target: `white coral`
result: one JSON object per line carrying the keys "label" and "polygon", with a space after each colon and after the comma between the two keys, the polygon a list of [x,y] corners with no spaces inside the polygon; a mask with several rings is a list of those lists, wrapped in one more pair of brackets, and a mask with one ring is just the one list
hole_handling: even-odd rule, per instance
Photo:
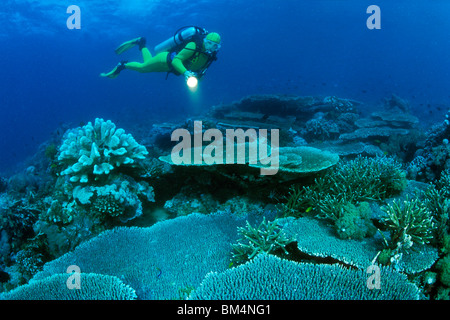
{"label": "white coral", "polygon": [[124,129],[116,129],[116,125],[109,120],[105,121],[97,117],[93,126],[91,122],[84,126],[73,130],[67,133],[59,152],[58,160],[65,168],[60,175],[69,175],[72,182],[88,183],[90,174],[97,175],[109,174],[113,170],[122,165],[134,165],[137,160],[144,159],[148,153],[145,147],[137,143],[131,134],[126,134]]}

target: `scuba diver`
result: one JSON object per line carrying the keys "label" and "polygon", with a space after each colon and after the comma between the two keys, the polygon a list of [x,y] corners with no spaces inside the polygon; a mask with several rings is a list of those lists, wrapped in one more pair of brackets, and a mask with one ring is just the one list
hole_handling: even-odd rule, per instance
{"label": "scuba diver", "polygon": [[122,44],[115,50],[116,54],[120,54],[132,48],[137,45],[143,56],[143,62],[134,62],[122,61],[110,72],[101,74],[102,77],[115,78],[119,75],[122,70],[127,69],[137,71],[142,73],[157,72],[167,72],[167,77],[170,72],[176,75],[183,75],[190,86],[189,81],[193,79],[196,87],[196,81],[204,76],[211,63],[217,60],[217,53],[220,48],[221,38],[219,34],[214,32],[207,32],[205,29],[197,27],[183,27],[176,32],[174,36],[168,39],[155,47],[155,54],[153,57],[146,45],[146,39],[141,37],[128,41]]}

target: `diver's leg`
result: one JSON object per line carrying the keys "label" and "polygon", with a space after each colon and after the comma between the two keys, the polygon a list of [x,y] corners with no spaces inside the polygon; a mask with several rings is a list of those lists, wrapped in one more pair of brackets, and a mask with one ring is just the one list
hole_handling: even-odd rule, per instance
{"label": "diver's leg", "polygon": [[127,69],[144,73],[144,72],[148,72],[150,71],[145,71],[145,65],[144,63],[136,62],[130,62],[126,64],[125,67]]}
{"label": "diver's leg", "polygon": [[156,72],[166,72],[170,71],[169,67],[167,63],[167,52],[163,52],[153,57],[151,55],[147,48],[143,48],[142,51],[144,62],[129,62],[123,61],[116,66],[113,70],[108,73],[102,73],[101,76],[103,77],[116,78],[123,69],[127,69],[143,73]]}
{"label": "diver's leg", "polygon": [[144,63],[148,63],[152,58],[152,56],[148,48],[145,47],[141,49],[141,51],[143,58]]}
{"label": "diver's leg", "polygon": [[153,57],[151,55],[147,48],[143,48],[142,51],[144,61],[143,63],[135,62],[130,62],[125,64],[125,68],[127,69],[145,73],[148,72],[168,72],[169,68],[167,62],[167,58],[168,52],[163,52]]}
{"label": "diver's leg", "polygon": [[128,69],[140,72],[145,72],[144,69],[145,65],[148,64],[152,64],[152,60],[153,58],[148,48],[144,47],[141,50],[142,55],[143,59],[143,63],[135,62],[131,62],[127,64],[127,67]]}

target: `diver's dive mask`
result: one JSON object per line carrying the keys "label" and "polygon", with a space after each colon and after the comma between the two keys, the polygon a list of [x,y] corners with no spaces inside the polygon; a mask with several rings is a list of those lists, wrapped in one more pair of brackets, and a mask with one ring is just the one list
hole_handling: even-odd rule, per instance
{"label": "diver's dive mask", "polygon": [[206,52],[211,53],[212,53],[219,50],[221,46],[220,43],[215,42],[207,39],[204,39],[204,44]]}

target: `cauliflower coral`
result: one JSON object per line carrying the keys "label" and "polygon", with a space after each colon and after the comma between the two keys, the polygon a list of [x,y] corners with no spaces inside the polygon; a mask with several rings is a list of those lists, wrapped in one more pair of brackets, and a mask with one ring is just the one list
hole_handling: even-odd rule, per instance
{"label": "cauliflower coral", "polygon": [[131,134],[126,134],[124,129],[117,129],[114,123],[97,118],[94,124],[90,122],[86,125],[67,132],[64,140],[59,150],[58,160],[60,165],[64,168],[60,173],[62,175],[69,175],[71,182],[87,183],[91,177],[101,175],[107,175],[113,170],[121,166],[134,166],[138,160],[143,160],[148,153],[145,147],[137,143]]}

